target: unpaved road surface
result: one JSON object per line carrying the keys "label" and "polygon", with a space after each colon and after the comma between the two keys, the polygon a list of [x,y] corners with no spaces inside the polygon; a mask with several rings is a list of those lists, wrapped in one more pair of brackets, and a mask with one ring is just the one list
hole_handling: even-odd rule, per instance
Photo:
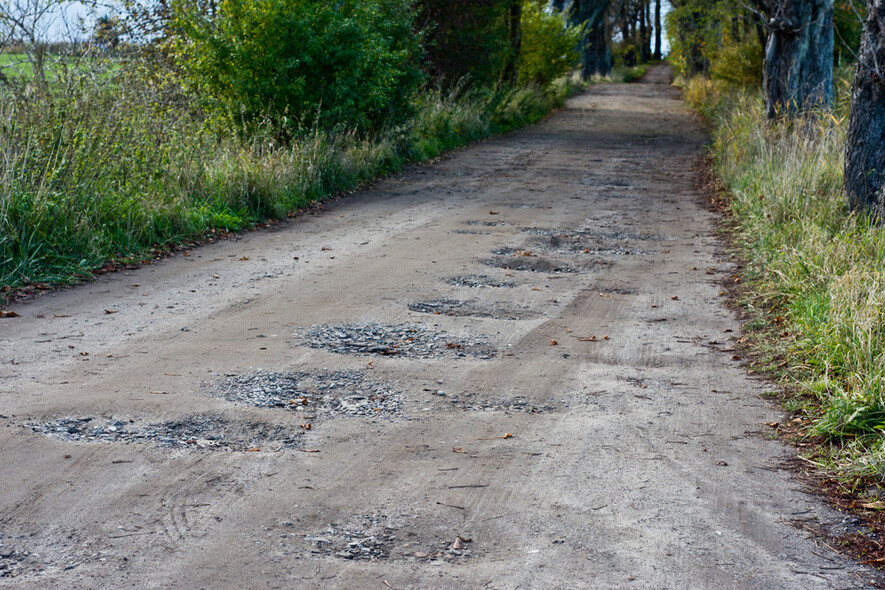
{"label": "unpaved road surface", "polygon": [[780,415],[758,396],[771,387],[749,375],[731,348],[741,326],[724,304],[718,283],[730,268],[715,235],[714,219],[695,190],[693,168],[703,149],[703,131],[666,83],[595,86],[539,125],[470,147],[432,165],[420,166],[298,219],[10,308],[22,316],[0,321],[0,586],[28,588],[853,588],[869,583],[872,573],[818,545],[790,524],[795,521],[842,522],[777,467],[790,450],[767,436]]}

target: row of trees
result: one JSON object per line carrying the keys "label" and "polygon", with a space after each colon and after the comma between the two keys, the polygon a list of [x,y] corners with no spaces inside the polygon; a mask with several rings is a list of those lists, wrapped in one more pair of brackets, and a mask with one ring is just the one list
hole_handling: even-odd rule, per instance
{"label": "row of trees", "polygon": [[757,0],[720,0],[712,4],[706,0],[671,0],[673,7],[667,19],[671,39],[672,59],[686,76],[702,73],[736,82],[752,83],[754,78],[761,81],[769,119],[814,116],[831,108],[834,100],[834,64],[854,60],[854,73],[846,150],[845,185],[849,205],[856,211],[870,211],[885,221],[885,0]]}

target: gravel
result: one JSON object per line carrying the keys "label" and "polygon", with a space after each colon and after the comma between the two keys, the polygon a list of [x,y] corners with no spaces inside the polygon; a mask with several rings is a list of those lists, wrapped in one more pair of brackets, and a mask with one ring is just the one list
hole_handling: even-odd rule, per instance
{"label": "gravel", "polygon": [[520,250],[506,248],[494,251],[495,257],[481,261],[486,265],[509,270],[558,274],[566,274],[578,272],[575,268],[570,265]]}
{"label": "gravel", "polygon": [[467,301],[444,299],[412,302],[407,305],[409,309],[416,312],[440,315],[482,317],[513,320],[530,318],[537,315],[529,310],[528,306],[521,306],[503,302],[497,302],[493,304],[482,304],[471,300]]}
{"label": "gravel", "polygon": [[142,423],[132,419],[121,419],[94,417],[64,418],[46,422],[26,422],[21,426],[34,432],[69,442],[102,443],[124,443],[145,442],[164,447],[240,450],[270,446],[277,448],[292,448],[300,446],[302,433],[291,427],[252,422],[233,421],[217,415],[196,415],[161,423]]}
{"label": "gravel", "polygon": [[305,540],[314,545],[310,553],[322,555],[330,555],[341,559],[374,561],[389,558],[391,549],[396,539],[395,530],[382,524],[385,519],[379,516],[365,516],[356,528],[340,527],[333,522],[325,531],[305,536]]}
{"label": "gravel", "polygon": [[419,358],[462,357],[471,356],[488,360],[496,355],[492,346],[481,336],[458,337],[417,324],[385,324],[373,322],[369,323],[314,326],[303,333],[302,341],[305,346],[342,354],[395,356],[411,358]]}
{"label": "gravel", "polygon": [[486,275],[456,275],[458,276],[449,277],[443,280],[448,284],[458,286],[474,288],[515,288],[517,283],[496,281]]}
{"label": "gravel", "polygon": [[247,374],[229,375],[221,385],[210,392],[229,401],[267,408],[282,408],[300,413],[313,414],[319,419],[337,416],[364,417],[389,417],[399,414],[402,409],[402,393],[390,385],[367,380],[365,371],[359,370],[296,372],[274,372],[258,370]]}
{"label": "gravel", "polygon": [[0,579],[16,577],[26,572],[35,569],[35,561],[38,561],[39,556],[33,555],[26,551],[17,550],[5,543],[3,534],[0,534]]}

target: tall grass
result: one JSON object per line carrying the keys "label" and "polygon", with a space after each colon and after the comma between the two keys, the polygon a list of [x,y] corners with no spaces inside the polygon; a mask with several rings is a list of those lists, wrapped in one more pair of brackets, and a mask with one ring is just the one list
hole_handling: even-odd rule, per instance
{"label": "tall grass", "polygon": [[848,212],[843,191],[843,154],[847,122],[848,82],[843,79],[837,109],[791,122],[768,122],[759,93],[726,93],[704,80],[693,80],[686,85],[686,98],[704,110],[713,126],[713,152],[718,173],[728,189],[734,243],[748,264],[749,289],[743,302],[759,330],[749,337],[780,375],[792,396],[790,407],[802,410],[810,421],[809,433],[823,442],[809,459],[847,480],[873,479],[885,482],[885,246],[885,230],[868,219]]}
{"label": "tall grass", "polygon": [[401,168],[406,162],[426,160],[468,142],[538,120],[581,85],[562,79],[549,88],[456,89],[447,93],[427,90],[417,95],[415,114],[408,122],[368,135],[342,129],[330,132],[308,127],[283,140],[269,127],[251,124],[247,133],[234,133],[215,124],[190,106],[156,68],[114,64],[112,74],[77,71],[47,90],[32,89],[26,100],[15,100],[0,89],[0,286],[14,287],[30,283],[61,283],[77,280],[107,262],[137,260],[166,245],[218,230],[238,230],[269,218],[279,218],[311,202],[354,187],[370,179]]}

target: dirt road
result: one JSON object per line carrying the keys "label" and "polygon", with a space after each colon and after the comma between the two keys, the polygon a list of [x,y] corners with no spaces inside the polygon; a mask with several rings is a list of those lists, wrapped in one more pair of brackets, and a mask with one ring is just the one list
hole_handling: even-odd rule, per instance
{"label": "dirt road", "polygon": [[777,466],[789,452],[763,423],[783,418],[757,396],[772,387],[751,377],[731,349],[741,325],[723,303],[718,283],[731,267],[720,255],[713,219],[693,187],[693,169],[706,138],[667,84],[597,85],[539,125],[470,147],[432,165],[420,166],[299,219],[10,308],[23,317],[0,320],[0,584],[26,588],[848,588],[865,586],[872,574],[809,540],[789,523],[800,519],[841,523]]}

